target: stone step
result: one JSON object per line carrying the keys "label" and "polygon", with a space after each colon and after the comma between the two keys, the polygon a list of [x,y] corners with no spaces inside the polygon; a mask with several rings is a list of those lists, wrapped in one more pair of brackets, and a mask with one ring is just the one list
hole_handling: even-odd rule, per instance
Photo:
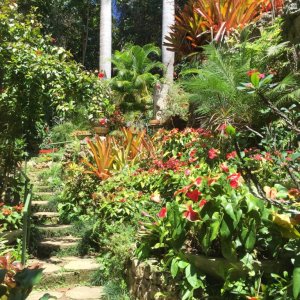
{"label": "stone step", "polygon": [[38,191],[40,192],[36,192],[35,191],[34,196],[42,197],[46,197],[44,196],[49,197],[54,195],[54,193],[50,191],[51,192],[47,191],[43,191],[45,192]]}
{"label": "stone step", "polygon": [[53,212],[57,212],[57,204],[55,201],[51,200],[33,200],[32,203],[32,208],[33,212],[46,212],[44,211]]}
{"label": "stone step", "polygon": [[67,236],[50,238],[43,239],[39,244],[41,246],[51,248],[55,248],[62,249],[74,246],[76,246],[81,239],[81,238],[76,237],[69,235],[71,236]]}
{"label": "stone step", "polygon": [[37,184],[38,185],[34,185],[33,191],[36,193],[39,192],[52,192],[52,188],[50,186]]}
{"label": "stone step", "polygon": [[40,225],[44,224],[44,225],[48,224],[52,224],[53,225],[58,224],[59,220],[59,214],[58,212],[46,211],[37,211],[39,212],[34,212],[32,213],[32,217],[34,221],[35,224]]}
{"label": "stone step", "polygon": [[37,243],[36,252],[38,257],[44,258],[48,258],[54,255],[58,252],[62,250],[71,251],[72,253],[76,252],[76,247],[77,249],[78,244],[81,240],[81,238],[76,237],[69,235],[67,236],[46,238]]}
{"label": "stone step", "polygon": [[[92,257],[81,257],[81,258],[72,256],[62,257],[55,257],[55,256],[48,259],[39,260],[37,259],[32,259],[28,261],[28,264],[40,263],[44,269],[43,274],[42,280],[36,288],[40,289],[44,287],[48,290],[54,288],[59,285],[61,286],[67,284],[68,286],[77,284],[89,281],[96,271],[100,269],[101,265]],[[89,297],[85,297],[81,299],[86,299]]]}
{"label": "stone step", "polygon": [[50,290],[50,292],[47,288],[45,291],[33,291],[26,300],[40,300],[44,295],[48,294],[50,298],[48,299],[69,300],[83,300],[81,299],[90,300],[108,299],[105,296],[104,288],[100,286],[73,286],[71,287],[67,287],[59,288],[55,290]]}
{"label": "stone step", "polygon": [[46,201],[39,200],[35,200],[31,202],[32,206],[42,206],[44,207],[49,205],[50,201],[44,200]]}
{"label": "stone step", "polygon": [[36,212],[32,214],[33,217],[38,218],[57,218],[59,217],[59,213],[57,212]]}
{"label": "stone step", "polygon": [[41,225],[36,227],[42,237],[48,237],[60,236],[64,234],[66,235],[67,234],[72,230],[73,226],[71,225]]}

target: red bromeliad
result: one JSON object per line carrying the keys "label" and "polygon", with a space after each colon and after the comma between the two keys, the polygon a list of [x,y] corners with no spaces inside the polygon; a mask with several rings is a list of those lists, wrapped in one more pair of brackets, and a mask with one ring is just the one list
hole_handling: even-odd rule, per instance
{"label": "red bromeliad", "polygon": [[218,150],[213,148],[212,148],[208,151],[208,155],[209,159],[213,159],[217,157],[218,155]]}
{"label": "red bromeliad", "polygon": [[167,214],[167,208],[165,207],[163,207],[160,211],[157,216],[160,218],[165,218]]}
{"label": "red bromeliad", "polygon": [[239,180],[241,176],[241,174],[239,173],[234,173],[230,175],[226,178],[230,180],[230,186],[235,189],[235,188],[239,187]]}
{"label": "red bromeliad", "polygon": [[195,190],[187,192],[186,195],[186,196],[192,200],[192,201],[197,202],[199,198],[200,194],[201,196],[201,192],[199,192],[196,188]]}
{"label": "red bromeliad", "polygon": [[187,212],[186,210],[183,214],[183,217],[190,221],[196,221],[200,219],[199,216],[199,214],[195,211],[193,210],[191,205],[188,205],[187,208]]}

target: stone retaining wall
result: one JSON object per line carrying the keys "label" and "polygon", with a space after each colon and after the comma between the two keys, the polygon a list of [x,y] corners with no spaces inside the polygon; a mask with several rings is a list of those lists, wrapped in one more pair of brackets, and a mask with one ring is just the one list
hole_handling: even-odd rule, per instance
{"label": "stone retaining wall", "polygon": [[139,262],[135,259],[129,264],[127,271],[128,284],[131,295],[137,300],[152,300],[161,299],[168,300],[181,299],[176,293],[176,287],[171,277],[162,272],[159,268],[156,261]]}
{"label": "stone retaining wall", "polygon": [[283,15],[284,23],[284,29],[286,38],[293,43],[296,44],[300,43],[300,0],[285,0],[286,2]]}

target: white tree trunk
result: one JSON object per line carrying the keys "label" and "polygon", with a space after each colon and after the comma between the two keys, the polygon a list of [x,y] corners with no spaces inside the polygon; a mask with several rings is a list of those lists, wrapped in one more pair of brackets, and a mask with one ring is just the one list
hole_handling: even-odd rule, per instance
{"label": "white tree trunk", "polygon": [[[165,37],[169,34],[170,28],[175,22],[175,0],[163,0],[163,7],[162,28],[162,44],[165,42]],[[166,46],[162,45],[162,59],[163,62],[166,67],[166,71],[165,75],[167,80],[170,82],[174,81],[173,80],[174,72],[174,60],[175,56],[174,52],[168,51]]]}
{"label": "white tree trunk", "polygon": [[111,67],[112,45],[112,0],[101,0],[100,15],[100,45],[99,66],[99,70],[105,73],[106,78],[111,78]]}

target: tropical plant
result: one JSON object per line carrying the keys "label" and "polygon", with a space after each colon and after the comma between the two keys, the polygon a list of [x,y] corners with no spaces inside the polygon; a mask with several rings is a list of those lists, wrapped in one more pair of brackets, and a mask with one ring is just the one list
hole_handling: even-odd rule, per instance
{"label": "tropical plant", "polygon": [[89,152],[93,162],[92,164],[85,156],[82,160],[83,164],[86,165],[87,169],[85,172],[88,174],[94,174],[100,179],[104,180],[111,176],[111,172],[112,166],[114,159],[112,149],[112,139],[114,139],[110,137],[106,137],[103,141],[99,136],[95,135],[95,142],[87,138],[87,143],[89,147]]}
{"label": "tropical plant", "polygon": [[116,51],[113,57],[112,62],[115,67],[116,76],[111,80],[112,89],[118,93],[121,107],[125,107],[130,108],[135,106],[145,111],[145,104],[152,104],[152,97],[151,92],[154,85],[158,80],[159,76],[158,74],[152,74],[151,71],[156,71],[163,68],[163,64],[157,61],[153,61],[150,57],[154,55],[160,55],[160,49],[151,44],[149,44],[142,47],[138,46],[127,45],[123,51]]}
{"label": "tropical plant", "polygon": [[11,178],[19,162],[24,158],[25,150],[33,151],[37,150],[37,144],[40,140],[40,130],[45,123],[52,125],[55,119],[65,120],[75,118],[86,119],[94,114],[103,113],[109,106],[109,91],[105,83],[93,74],[83,70],[81,65],[72,60],[70,53],[62,48],[53,45],[51,36],[41,36],[41,25],[34,14],[24,15],[18,12],[18,7],[14,1],[5,0],[0,3],[0,41],[1,45],[0,60],[0,128],[1,133],[0,140],[0,181],[6,185],[6,179]]}
{"label": "tropical plant", "polygon": [[43,270],[39,264],[35,264],[27,267],[22,266],[21,263],[13,261],[9,253],[4,256],[0,257],[0,286],[1,284],[0,293],[0,297],[4,299],[18,300],[19,299],[26,299],[32,290],[33,286],[37,284],[40,280],[42,275],[42,270]]}
{"label": "tropical plant", "polygon": [[[217,48],[211,44],[203,47],[206,58],[201,67],[183,71],[182,74],[187,79],[182,82],[185,89],[191,94],[190,98],[196,108],[196,111],[201,122],[205,127],[208,124],[216,128],[222,124],[229,123],[241,126],[247,126],[257,128],[264,126],[268,118],[262,116],[262,109],[266,109],[273,103],[272,111],[274,112],[274,106],[278,106],[279,111],[282,104],[297,102],[297,96],[299,92],[297,85],[297,77],[289,75],[288,70],[292,66],[292,62],[289,58],[289,48],[287,43],[281,43],[281,22],[277,22],[276,24],[261,30],[261,37],[251,43],[247,38],[244,42],[238,44],[229,50],[222,47]],[[260,69],[261,77],[267,77],[268,74],[273,74],[276,81],[275,85],[268,86],[266,97],[270,100],[269,104],[261,96],[256,93],[247,94],[240,90],[241,82],[249,83],[248,78],[253,72],[252,70]],[[274,118],[274,113],[269,115],[269,119]]]}
{"label": "tropical plant", "polygon": [[155,150],[153,145],[147,136],[145,131],[138,131],[136,132],[129,128],[122,128],[121,132],[122,132],[121,136],[115,137],[107,136],[103,141],[99,136],[95,136],[95,142],[89,139],[87,141],[89,147],[89,151],[91,162],[86,156],[82,160],[83,164],[87,167],[86,173],[95,175],[100,179],[104,180],[111,176],[113,171],[119,171],[126,167],[135,165],[139,161],[144,158],[153,158],[155,154]]}
{"label": "tropical plant", "polygon": [[173,26],[165,44],[171,50],[177,53],[178,57],[182,57],[202,52],[202,46],[212,41],[218,42],[222,42],[226,36],[228,36],[236,30],[240,30],[250,23],[254,22],[262,16],[262,13],[273,8],[272,3],[276,4],[275,8],[276,10],[282,7],[282,1],[275,2],[268,0],[228,0],[230,1],[220,0],[216,1],[212,0],[198,0],[196,1],[190,0],[177,15],[175,25]]}

